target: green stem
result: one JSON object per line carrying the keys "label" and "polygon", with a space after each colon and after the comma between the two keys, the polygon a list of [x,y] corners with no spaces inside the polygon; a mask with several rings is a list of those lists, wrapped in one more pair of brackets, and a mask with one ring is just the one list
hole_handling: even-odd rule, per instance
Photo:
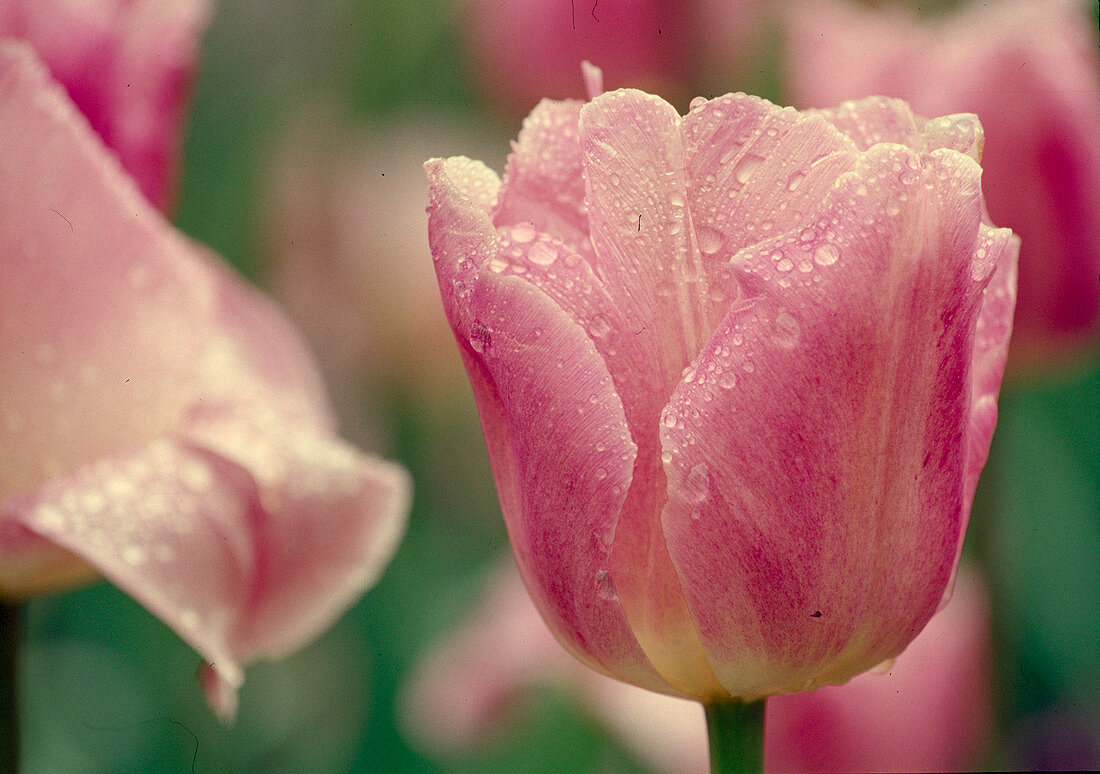
{"label": "green stem", "polygon": [[763,757],[765,700],[749,703],[730,700],[711,703],[704,706],[708,735],[711,774],[746,774],[763,771]]}
{"label": "green stem", "polygon": [[7,774],[16,774],[19,769],[18,677],[22,622],[22,607],[19,603],[0,601],[0,772]]}

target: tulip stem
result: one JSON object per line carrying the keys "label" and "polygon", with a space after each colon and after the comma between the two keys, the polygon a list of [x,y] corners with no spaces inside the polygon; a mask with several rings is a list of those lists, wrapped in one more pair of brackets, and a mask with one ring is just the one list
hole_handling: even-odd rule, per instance
{"label": "tulip stem", "polygon": [[711,774],[746,774],[763,771],[763,757],[765,700],[749,703],[731,700],[715,702],[704,705],[708,736]]}
{"label": "tulip stem", "polygon": [[19,727],[18,704],[18,677],[22,622],[22,607],[19,603],[0,601],[0,771],[12,774],[19,771]]}

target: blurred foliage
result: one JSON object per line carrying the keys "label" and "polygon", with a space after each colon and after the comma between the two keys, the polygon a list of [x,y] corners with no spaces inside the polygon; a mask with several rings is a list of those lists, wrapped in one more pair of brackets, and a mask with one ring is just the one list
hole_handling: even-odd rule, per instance
{"label": "blurred foliage", "polygon": [[[642,772],[641,766],[567,696],[549,690],[539,694],[501,742],[462,760],[433,761],[409,746],[395,723],[396,694],[418,656],[469,609],[489,563],[508,545],[471,399],[444,415],[426,411],[407,395],[392,394],[372,403],[390,427],[391,448],[382,451],[408,465],[418,486],[407,537],[381,581],[320,641],[285,661],[249,668],[236,727],[222,728],[205,708],[194,678],[200,658],[127,596],[104,584],[29,604],[23,721],[28,774],[134,772],[582,772]],[[185,232],[222,254],[248,276],[258,276],[258,195],[276,134],[296,106],[323,93],[368,126],[371,121],[418,105],[458,115],[477,110],[458,51],[453,8],[436,0],[390,3],[350,0],[311,3],[309,12],[291,0],[222,0],[207,36],[189,126],[177,221]],[[1094,364],[1068,380],[1007,385],[987,476],[981,486],[969,548],[990,571],[997,606],[999,742],[988,763],[995,766],[1047,765],[1046,718],[1059,713],[1084,718],[1085,745],[1098,743],[1095,719],[1100,711],[1100,370]],[[758,92],[777,93],[774,67],[747,76]],[[773,62],[779,39],[768,39],[766,58]]]}

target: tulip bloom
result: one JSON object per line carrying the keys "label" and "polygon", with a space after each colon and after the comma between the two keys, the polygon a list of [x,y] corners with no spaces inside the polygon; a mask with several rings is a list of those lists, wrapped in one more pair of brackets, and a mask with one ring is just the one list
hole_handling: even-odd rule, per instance
{"label": "tulip bloom", "polygon": [[231,715],[245,661],[283,655],[318,635],[378,576],[402,532],[409,491],[406,474],[394,465],[366,457],[338,439],[316,370],[293,329],[273,306],[202,249],[172,229],[148,203],[25,43],[0,43],[0,418],[0,596],[18,599],[102,574],[157,615],[205,658],[207,696],[222,715]]}
{"label": "tulip bloom", "polygon": [[[1016,238],[982,221],[980,122],[968,114],[922,121],[903,102],[877,98],[802,114],[743,94],[696,100],[683,118],[659,97],[623,89],[582,102],[542,102],[527,120],[501,180],[483,164],[463,158],[429,161],[429,238],[443,300],[473,386],[506,523],[524,582],[553,632],[571,652],[598,670],[651,690],[708,701],[747,700],[838,683],[899,654],[939,607],[952,578],[976,482],[992,433],[1013,305]],[[590,92],[599,93],[598,72],[590,69]]]}
{"label": "tulip bloom", "polygon": [[1095,341],[1100,328],[1100,134],[1100,66],[1095,25],[1081,4],[1067,0],[1014,0],[996,3],[972,3],[932,25],[897,9],[870,9],[854,3],[818,1],[787,6],[787,75],[792,97],[799,106],[826,105],[872,93],[903,98],[925,116],[962,110],[978,114],[988,134],[983,184],[991,219],[1013,229],[1022,240],[1013,354],[1030,359],[1076,350]]}
{"label": "tulip bloom", "polygon": [[212,15],[209,0],[83,0],[77,3],[57,0],[0,0],[0,36],[28,40],[109,148],[113,149],[148,199],[161,210],[168,210],[174,195],[179,139],[189,88],[196,65],[200,37]]}

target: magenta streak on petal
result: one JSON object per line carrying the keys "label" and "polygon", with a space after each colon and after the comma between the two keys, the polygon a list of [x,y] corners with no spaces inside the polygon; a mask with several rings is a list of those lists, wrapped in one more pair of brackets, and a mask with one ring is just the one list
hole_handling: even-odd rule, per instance
{"label": "magenta streak on petal", "polygon": [[972,160],[947,150],[921,157],[897,145],[881,145],[864,154],[853,173],[843,176],[809,229],[793,231],[743,251],[735,258],[744,284],[756,297],[732,310],[670,400],[662,430],[671,495],[663,519],[671,553],[715,671],[732,695],[751,698],[845,680],[869,664],[896,655],[934,612],[952,571],[961,534],[970,387],[970,355],[984,279],[972,277],[981,209],[978,167]]}
{"label": "magenta streak on petal", "polygon": [[[444,303],[470,376],[513,549],[531,595],[553,631],[572,652],[592,666],[653,690],[674,692],[649,665],[624,618],[608,563],[611,541],[631,477],[635,451],[610,374],[586,331],[534,284],[502,270],[499,243],[486,209],[462,193],[468,171],[451,161],[433,160],[426,165],[430,184],[429,235]],[[582,270],[586,264],[577,257],[573,265]]]}

